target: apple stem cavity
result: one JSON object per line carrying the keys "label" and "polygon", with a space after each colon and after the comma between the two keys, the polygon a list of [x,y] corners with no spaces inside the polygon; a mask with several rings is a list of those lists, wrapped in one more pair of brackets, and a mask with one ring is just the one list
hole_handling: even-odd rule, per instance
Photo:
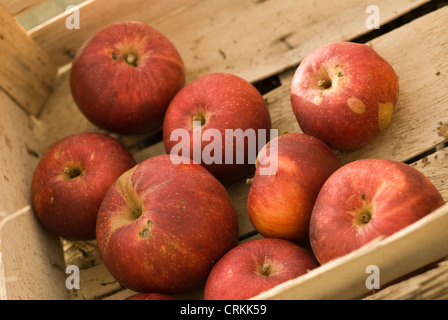
{"label": "apple stem cavity", "polygon": [[137,56],[133,53],[132,52],[127,54],[124,57],[125,62],[131,66],[136,67],[137,67]]}
{"label": "apple stem cavity", "polygon": [[202,113],[199,113],[193,116],[193,121],[199,121],[201,124],[202,127],[205,123],[206,122],[205,117]]}
{"label": "apple stem cavity", "polygon": [[371,221],[371,216],[370,212],[366,211],[363,211],[360,215],[359,219],[362,224],[366,224]]}
{"label": "apple stem cavity", "polygon": [[318,87],[319,87],[325,90],[330,88],[332,85],[332,84],[331,80],[327,79],[319,79],[317,83]]}
{"label": "apple stem cavity", "polygon": [[369,208],[365,208],[361,210],[357,216],[357,223],[359,226],[363,226],[367,224],[371,221],[372,215],[371,211]]}
{"label": "apple stem cavity", "polygon": [[142,214],[142,209],[139,207],[134,208],[131,212],[132,216],[136,219],[138,219]]}
{"label": "apple stem cavity", "polygon": [[64,169],[64,173],[66,173],[69,178],[69,179],[73,179],[77,177],[82,175],[82,169],[75,167],[65,167]]}

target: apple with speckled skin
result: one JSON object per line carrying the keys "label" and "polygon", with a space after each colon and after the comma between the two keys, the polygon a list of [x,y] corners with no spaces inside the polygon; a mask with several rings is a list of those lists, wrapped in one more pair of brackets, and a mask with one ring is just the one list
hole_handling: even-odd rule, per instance
{"label": "apple with speckled skin", "polygon": [[232,249],[221,258],[212,269],[207,279],[204,289],[204,300],[247,300],[288,280],[296,278],[319,266],[319,264],[311,253],[304,248],[292,242],[283,239],[269,238],[262,238],[245,242]]}
{"label": "apple with speckled skin", "polygon": [[135,21],[121,21],[109,25],[99,30],[83,44],[74,57],[70,73],[70,89],[75,102],[81,112],[90,122],[99,127],[118,134],[131,135],[144,134],[161,129],[164,113],[174,95],[184,86],[185,78],[185,73],[183,61],[178,51],[168,38],[152,27],[141,22]]}
{"label": "apple with speckled skin", "polygon": [[213,265],[229,250],[237,244],[239,231],[236,213],[231,199],[223,185],[208,171],[202,166],[196,163],[184,164],[173,164],[168,154],[162,154],[141,162],[118,178],[105,196],[98,214],[96,234],[99,253],[104,264],[114,278],[126,288],[139,292],[155,292],[165,294],[180,294],[197,288],[203,284]]}
{"label": "apple with speckled skin", "polygon": [[319,194],[312,212],[310,224],[310,242],[314,253],[319,262],[323,264],[349,253],[361,247],[376,238],[388,236],[423,218],[445,203],[444,199],[438,190],[425,175],[414,167],[398,161],[382,159],[364,159],[351,162],[338,169],[323,185]]}
{"label": "apple with speckled skin", "polygon": [[34,172],[31,185],[31,194],[34,211],[37,217],[51,233],[70,240],[91,240],[95,238],[96,220],[101,203],[108,189],[117,178],[135,165],[135,161],[127,149],[117,140],[105,134],[90,132],[85,132],[72,135],[55,142],[45,153],[40,160]]}
{"label": "apple with speckled skin", "polygon": [[[205,167],[222,182],[228,183],[247,176],[252,172],[254,163],[258,150],[270,139],[271,119],[265,100],[258,90],[249,82],[239,76],[229,73],[213,73],[201,77],[185,86],[172,100],[166,112],[163,125],[163,139],[166,152],[172,154],[179,154],[189,157]],[[184,130],[187,134],[185,140],[175,134],[180,130]],[[195,121],[199,125],[197,130],[194,126]],[[199,139],[194,135],[197,131]],[[262,143],[260,137],[264,139]]]}
{"label": "apple with speckled skin", "polygon": [[[342,165],[335,153],[322,141],[312,136],[302,133],[286,133],[270,141],[259,154],[255,174],[251,181],[247,203],[248,214],[251,222],[258,232],[266,237],[282,238],[295,242],[301,242],[308,241],[309,222],[314,203],[323,184],[330,175]],[[267,175],[262,172],[263,168],[272,165],[263,158],[268,156],[273,161],[277,161],[277,171],[273,174]],[[277,152],[277,157],[270,156],[272,152]],[[270,146],[276,141],[274,148]]]}
{"label": "apple with speckled skin", "polygon": [[391,123],[399,92],[399,83],[397,75],[392,65],[369,46],[364,44],[348,42],[338,42],[327,44],[317,48],[304,58],[296,70],[292,80],[290,93],[292,108],[300,127],[303,132],[317,137],[334,149],[341,150],[351,150],[359,148],[369,143],[383,130]]}

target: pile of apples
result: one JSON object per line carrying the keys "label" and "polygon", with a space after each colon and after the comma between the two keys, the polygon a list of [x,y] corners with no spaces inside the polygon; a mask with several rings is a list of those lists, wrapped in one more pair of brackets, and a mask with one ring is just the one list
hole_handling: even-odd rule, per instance
{"label": "pile of apples", "polygon": [[[129,299],[174,299],[175,295],[204,287],[204,299],[247,299],[352,251],[381,235],[387,236],[418,220],[444,203],[442,196],[426,177],[414,168],[403,163],[384,159],[362,159],[343,165],[333,150],[350,150],[366,145],[391,122],[398,95],[398,78],[390,64],[367,45],[344,42],[327,44],[310,53],[298,67],[291,84],[291,105],[303,133],[287,133],[267,141],[258,150],[255,165],[246,160],[240,164],[224,145],[218,150],[217,140],[225,141],[226,129],[270,132],[271,122],[269,111],[261,94],[246,80],[228,73],[208,74],[185,85],[185,67],[178,51],[166,37],[148,25],[133,21],[123,21],[107,26],[88,39],[78,51],[71,68],[70,85],[74,101],[86,118],[95,125],[109,132],[124,135],[146,134],[162,128],[166,153],[137,163],[126,148],[106,133],[85,132],[62,138],[48,149],[35,169],[31,189],[33,207],[37,217],[50,232],[70,241],[96,239],[101,258],[112,276],[125,287],[143,294]],[[239,229],[236,212],[225,184],[253,173],[247,203],[249,219],[262,238],[238,244]],[[194,157],[212,149],[215,162],[198,163]],[[200,145],[192,141],[198,131],[192,123],[199,123]],[[274,164],[276,171],[263,175],[263,169]],[[176,163],[171,156],[181,151],[183,158]],[[171,140],[176,130],[189,133]],[[246,143],[244,149],[246,156],[253,147]],[[204,132],[213,133],[213,138],[205,136]]]}

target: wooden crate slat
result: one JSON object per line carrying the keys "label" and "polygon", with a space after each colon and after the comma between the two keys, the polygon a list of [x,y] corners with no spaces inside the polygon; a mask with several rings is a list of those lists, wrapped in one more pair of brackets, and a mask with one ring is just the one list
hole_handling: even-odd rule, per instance
{"label": "wooden crate slat", "polygon": [[365,298],[364,300],[448,300],[448,261],[443,261],[438,266],[433,268],[428,271],[411,278],[389,287],[385,288],[378,292]]}
{"label": "wooden crate slat", "polygon": [[[178,14],[155,21],[153,25],[168,35],[179,49],[186,62],[188,69],[187,82],[207,73],[218,72],[230,72],[241,76],[250,82],[254,82],[280,72],[300,61],[309,50],[319,45],[329,42],[353,39],[368,32],[365,22],[368,16],[365,12],[367,7],[366,3],[354,0],[340,2],[328,1],[308,1],[280,0],[274,1],[231,0],[227,1],[203,1]],[[428,1],[375,1],[381,12],[381,24],[399,16]],[[181,35],[177,30],[180,26],[183,31]],[[209,12],[216,13],[211,16]]]}
{"label": "wooden crate slat", "polygon": [[39,113],[44,102],[50,92],[57,73],[57,69],[53,63],[43,50],[31,39],[22,27],[18,24],[14,18],[4,7],[0,5],[0,87],[15,101],[25,110],[31,114],[35,115]]}
{"label": "wooden crate slat", "polygon": [[63,252],[60,246],[59,239],[45,231],[35,217],[30,204],[31,200],[30,192],[31,178],[34,168],[37,164],[39,154],[37,137],[34,133],[35,124],[24,111],[14,103],[4,91],[0,90],[0,195],[0,300],[7,299],[62,299],[68,297],[65,285],[65,281]]}
{"label": "wooden crate slat", "polygon": [[[179,49],[189,71],[187,81],[204,74],[216,71],[225,71],[237,73],[251,82],[281,71],[286,67],[296,63],[312,48],[329,41],[349,40],[370,31],[365,25],[367,4],[356,0],[345,1],[336,3],[330,0],[317,2],[309,0],[303,1],[286,0],[266,1],[240,0],[214,1],[207,0],[197,1],[148,1],[138,0],[122,2],[97,0],[79,6],[81,26],[79,30],[66,30],[65,25],[67,13],[29,32],[32,36],[60,66],[70,62],[82,42],[102,25],[115,20],[135,19],[151,24],[167,36]],[[375,3],[380,10],[382,24],[407,12],[427,2],[423,0],[415,1],[408,0],[392,1],[380,0]],[[166,17],[167,13],[181,5],[185,6]]]}

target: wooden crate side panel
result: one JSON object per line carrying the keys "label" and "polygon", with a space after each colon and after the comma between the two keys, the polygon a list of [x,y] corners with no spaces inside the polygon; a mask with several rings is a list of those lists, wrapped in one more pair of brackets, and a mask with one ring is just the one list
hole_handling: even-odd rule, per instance
{"label": "wooden crate side panel", "polygon": [[365,298],[365,300],[448,300],[448,261],[443,261],[436,267],[419,275],[391,286],[383,289],[376,293]]}
{"label": "wooden crate side panel", "polygon": [[[166,35],[176,46],[185,60],[188,71],[187,82],[207,73],[222,71],[233,72],[252,82],[283,70],[288,66],[296,64],[312,49],[318,45],[331,41],[349,40],[370,31],[366,26],[368,4],[355,0],[345,1],[336,3],[330,0],[324,1],[305,1],[285,0],[267,1],[237,0],[215,1],[211,0],[169,1],[146,1],[138,0],[122,2],[97,0],[80,5],[80,30],[68,30],[65,26],[67,13],[31,31],[32,36],[47,52],[59,66],[69,63],[84,40],[102,26],[113,21],[132,19],[149,23]],[[390,1],[375,1],[381,13],[381,24],[389,21],[428,1],[414,1],[410,0]],[[173,10],[182,6],[182,10]]]}
{"label": "wooden crate side panel", "polygon": [[65,282],[66,276],[63,252],[58,239],[44,230],[36,218],[30,207],[25,207],[12,215],[10,219],[5,219],[0,222],[0,263],[3,274],[0,275],[1,300],[37,300],[68,299],[69,297]]}
{"label": "wooden crate side panel", "polygon": [[35,7],[39,5],[48,1],[49,0],[2,0],[0,3],[2,5],[13,15],[15,16],[30,10]]}
{"label": "wooden crate side panel", "polygon": [[57,69],[53,63],[46,54],[28,35],[22,27],[18,24],[14,18],[4,7],[0,5],[0,88],[7,92],[10,97],[25,110],[31,114],[38,114],[52,88],[53,82],[57,73]]}
{"label": "wooden crate side panel", "polygon": [[0,299],[49,299],[66,297],[64,278],[64,266],[63,253],[58,239],[48,234],[37,221],[30,205],[31,201],[30,188],[32,174],[39,158],[39,153],[37,137],[34,133],[35,124],[26,113],[9,98],[6,93],[0,90],[0,187]]}

